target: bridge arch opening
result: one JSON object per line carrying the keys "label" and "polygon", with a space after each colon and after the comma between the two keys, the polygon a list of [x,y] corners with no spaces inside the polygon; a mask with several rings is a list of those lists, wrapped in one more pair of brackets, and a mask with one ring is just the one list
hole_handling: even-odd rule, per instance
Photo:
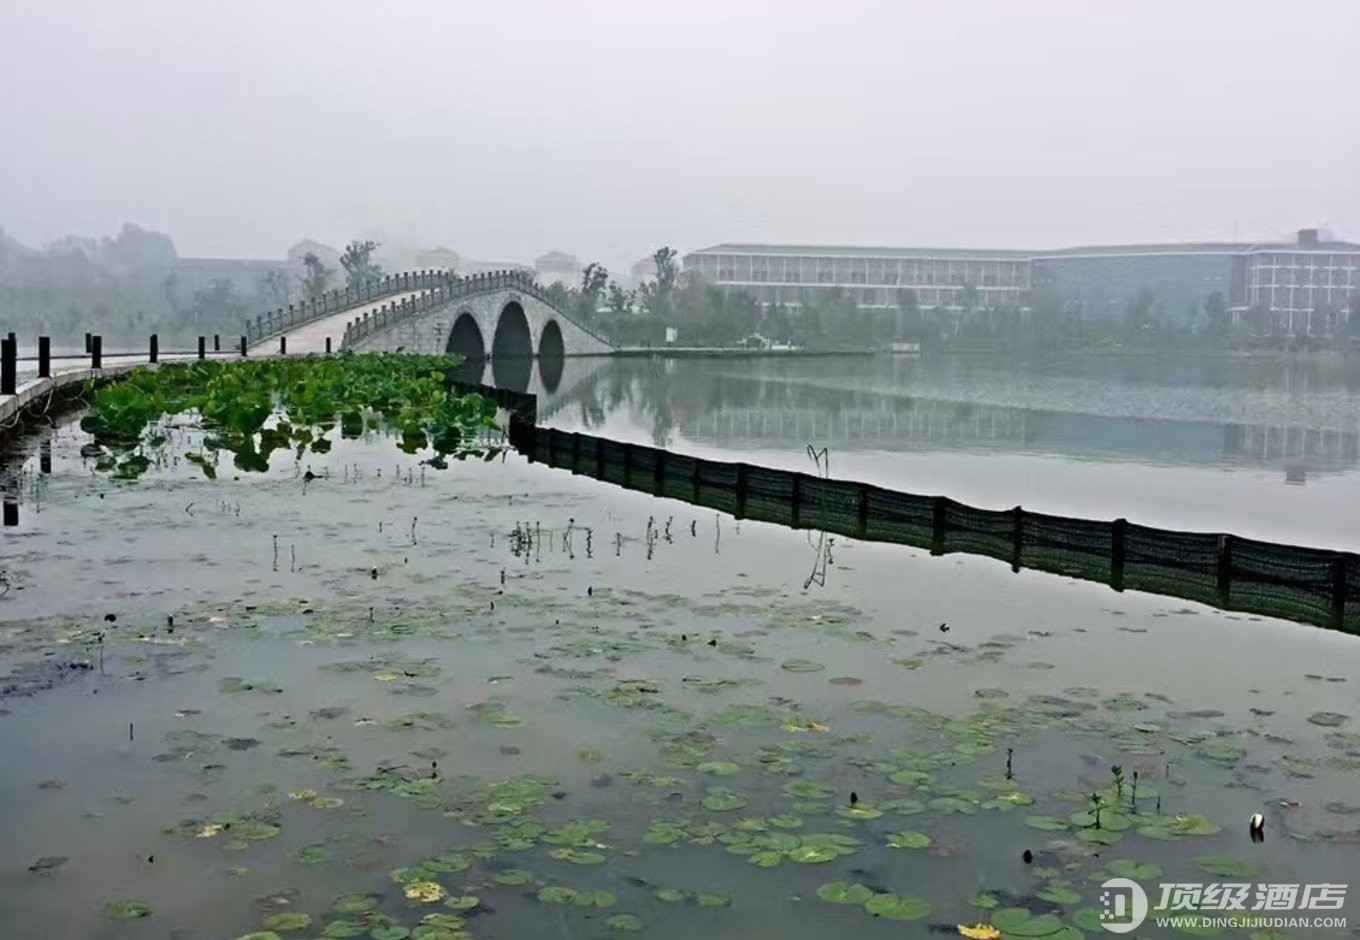
{"label": "bridge arch opening", "polygon": [[565,361],[565,346],[560,326],[554,318],[546,322],[541,332],[538,347],[540,378],[545,390],[550,393],[556,391],[562,379]]}
{"label": "bridge arch opening", "polygon": [[464,361],[453,370],[453,377],[457,380],[473,384],[481,384],[487,353],[482,333],[475,318],[470,312],[464,311],[456,319],[446,343],[446,352],[461,355]]}
{"label": "bridge arch opening", "polygon": [[523,307],[518,302],[512,301],[504,306],[499,316],[493,340],[491,357],[494,380],[498,386],[518,391],[526,391],[531,377],[534,352],[533,339]]}

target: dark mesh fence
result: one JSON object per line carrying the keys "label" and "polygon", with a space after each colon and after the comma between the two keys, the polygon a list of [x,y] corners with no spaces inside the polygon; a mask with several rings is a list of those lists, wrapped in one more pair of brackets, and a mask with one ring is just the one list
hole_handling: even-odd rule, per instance
{"label": "dark mesh fence", "polygon": [[[610,482],[735,515],[799,528],[820,529],[858,538],[911,545],[939,554],[959,552],[989,556],[1011,565],[1109,584],[1117,590],[1130,589],[1187,599],[1214,606],[1360,632],[1360,557],[1347,553],[1273,544],[1229,535],[1181,532],[1140,526],[1121,520],[1109,522],[1061,517],[1015,509],[1000,511],[978,509],[943,497],[906,494],[864,484],[741,464],[705,460],[638,445],[626,445],[600,438],[527,425],[512,421],[511,442],[533,459]],[[513,412],[533,413],[507,401]]]}

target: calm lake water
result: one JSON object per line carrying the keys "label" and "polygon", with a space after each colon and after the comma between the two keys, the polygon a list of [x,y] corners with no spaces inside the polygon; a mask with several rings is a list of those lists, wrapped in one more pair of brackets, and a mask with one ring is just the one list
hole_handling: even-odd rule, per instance
{"label": "calm lake water", "polygon": [[1013,507],[1093,518],[1118,518],[1173,529],[1226,532],[1284,542],[1360,551],[1360,359],[1161,359],[1103,356],[1026,361],[964,356],[874,357],[596,362],[570,359],[557,392],[539,403],[546,423],[723,459],[814,471],[807,447],[828,449],[832,474],[916,493],[940,494],[987,509]]}
{"label": "calm lake water", "polygon": [[[1101,937],[1096,906],[1102,880],[1132,876],[1158,901],[1158,882],[1347,882],[1360,844],[1360,728],[1356,724],[1360,644],[1350,636],[953,557],[746,522],[506,457],[429,470],[377,434],[250,475],[223,465],[212,482],[184,459],[196,436],[178,431],[142,482],[120,485],[96,474],[79,451],[87,439],[70,423],[49,432],[50,474],[30,455],[20,467],[21,526],[0,532],[7,589],[0,607],[0,937],[314,938],[711,937],[931,937],[990,922],[1010,937]],[[828,448],[832,473],[966,500],[1350,545],[1357,385],[1345,369],[1228,364],[1071,363],[1039,373],[971,360],[571,362],[539,406],[544,421],[700,452],[810,469],[807,444]],[[1238,446],[1272,421],[1300,436],[1296,450]],[[1246,823],[1260,811],[1267,839],[1253,843]],[[1323,928],[1283,936],[1349,936]]]}

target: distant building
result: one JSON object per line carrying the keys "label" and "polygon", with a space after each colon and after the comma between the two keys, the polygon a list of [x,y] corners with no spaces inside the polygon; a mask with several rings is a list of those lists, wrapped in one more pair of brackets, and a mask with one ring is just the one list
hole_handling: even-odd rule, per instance
{"label": "distant building", "polygon": [[634,262],[630,269],[630,275],[631,285],[636,288],[646,281],[655,281],[657,274],[657,267],[654,259],[650,256]]}
{"label": "distant building", "polygon": [[415,257],[415,261],[417,270],[427,270],[452,271],[456,273],[460,270],[461,258],[457,252],[442,246],[418,252]]}
{"label": "distant building", "polygon": [[723,244],[686,255],[683,268],[718,286],[746,292],[763,304],[803,305],[814,298],[840,292],[850,296],[858,306],[871,308],[896,307],[902,291],[913,290],[921,307],[974,305],[988,307],[1024,307],[1028,302],[1031,266],[1028,252],[997,250],[830,247]]}
{"label": "distant building", "polygon": [[569,288],[580,286],[583,268],[579,259],[572,255],[558,251],[552,251],[535,259],[534,268],[536,278],[543,286],[550,286],[555,283],[560,283]]}
{"label": "distant building", "polygon": [[1315,332],[1335,328],[1354,293],[1360,292],[1360,244],[1333,239],[1316,229],[1303,229],[1288,243],[1199,243],[1080,247],[1047,251],[829,247],[722,244],[686,255],[684,269],[725,290],[747,293],[763,304],[801,305],[820,295],[843,292],[864,308],[898,306],[902,290],[914,291],[919,306],[1026,308],[1040,292],[1093,321],[1120,319],[1139,294],[1148,290],[1159,315],[1170,322],[1187,326],[1195,323],[1207,299],[1217,292],[1237,319],[1248,311],[1267,314],[1273,327],[1288,332]]}

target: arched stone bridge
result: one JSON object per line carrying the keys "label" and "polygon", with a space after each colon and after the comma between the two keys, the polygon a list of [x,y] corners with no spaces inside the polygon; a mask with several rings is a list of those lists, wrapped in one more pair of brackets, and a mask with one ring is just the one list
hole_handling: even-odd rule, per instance
{"label": "arched stone bridge", "polygon": [[555,307],[542,288],[527,275],[508,270],[452,280],[434,289],[390,303],[351,321],[344,332],[341,348],[358,352],[399,351],[422,354],[459,353],[471,362],[525,359],[609,354],[614,346]]}

